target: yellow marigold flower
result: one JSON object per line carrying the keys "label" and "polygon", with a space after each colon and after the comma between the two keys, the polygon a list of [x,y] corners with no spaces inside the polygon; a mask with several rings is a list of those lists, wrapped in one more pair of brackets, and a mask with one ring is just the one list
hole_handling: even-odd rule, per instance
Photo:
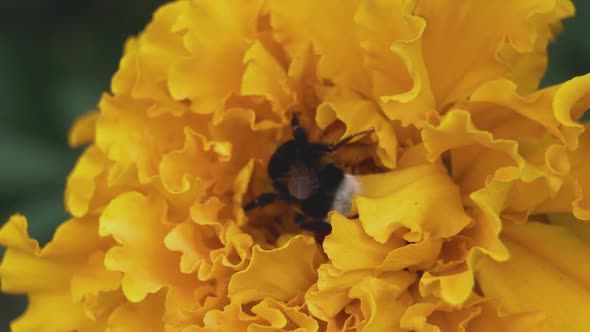
{"label": "yellow marigold flower", "polygon": [[[89,144],[68,178],[64,202],[72,217],[58,228],[52,241],[43,248],[28,236],[25,216],[15,215],[0,229],[0,244],[7,248],[0,270],[2,292],[29,295],[29,309],[11,324],[12,331],[489,331],[589,331],[585,315],[590,302],[590,225],[581,220],[590,220],[590,135],[580,120],[590,105],[590,73],[553,87],[537,89],[547,61],[546,47],[574,9],[569,0],[462,0],[320,0],[184,0],[161,7],[140,37],[129,39],[109,93],[103,95],[97,110],[82,117],[72,126],[71,145]],[[363,191],[353,200],[354,217],[329,213],[332,231],[321,244],[295,226],[286,204],[244,213],[243,205],[272,186],[265,170],[276,147],[291,138],[291,108],[299,107],[301,123],[314,141],[328,141],[374,127],[374,134],[335,153],[336,162],[357,175]]]}

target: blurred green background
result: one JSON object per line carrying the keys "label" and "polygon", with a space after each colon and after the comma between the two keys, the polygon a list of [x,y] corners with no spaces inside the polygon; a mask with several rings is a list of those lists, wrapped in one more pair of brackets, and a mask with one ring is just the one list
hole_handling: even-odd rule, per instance
{"label": "blurred green background", "polygon": [[[66,178],[81,151],[69,149],[67,145],[67,135],[70,125],[77,116],[95,107],[102,92],[109,90],[110,78],[117,68],[124,42],[127,37],[138,33],[149,20],[155,8],[166,1],[160,0],[89,0],[83,1],[49,0],[0,0],[0,127],[0,225],[13,213],[19,211],[27,216],[31,235],[44,244],[50,239],[56,225],[67,218],[63,205],[63,191]],[[543,85],[559,83],[572,77],[590,72],[590,0],[575,0],[578,10],[576,17],[565,22],[565,30],[556,43],[550,46],[550,64]],[[8,331],[8,322],[24,310],[25,297],[0,295],[0,331]]]}

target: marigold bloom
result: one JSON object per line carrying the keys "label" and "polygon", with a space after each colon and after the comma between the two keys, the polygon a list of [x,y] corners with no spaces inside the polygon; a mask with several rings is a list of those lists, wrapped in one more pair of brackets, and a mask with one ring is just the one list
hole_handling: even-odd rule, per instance
{"label": "marigold bloom", "polygon": [[[362,0],[348,1],[324,0],[197,0],[173,2],[160,8],[140,37],[129,39],[109,94],[104,94],[97,110],[78,119],[70,134],[71,145],[89,144],[66,182],[65,204],[72,217],[58,228],[52,241],[43,248],[28,236],[26,218],[16,214],[0,229],[0,244],[8,248],[0,267],[2,292],[29,295],[29,308],[11,326],[14,331],[419,331],[589,331],[585,313],[590,304],[590,225],[582,221],[590,219],[590,135],[579,120],[590,105],[590,74],[538,91],[547,60],[546,47],[559,29],[561,20],[574,14],[569,0]],[[331,140],[372,127],[376,134],[344,148],[335,160],[359,176],[364,192],[353,200],[358,217],[347,218],[334,212],[329,215],[333,230],[320,246],[309,233],[299,231],[284,204],[244,213],[243,204],[271,187],[265,169],[273,150],[290,137],[290,107],[302,109],[301,121],[313,140]]]}

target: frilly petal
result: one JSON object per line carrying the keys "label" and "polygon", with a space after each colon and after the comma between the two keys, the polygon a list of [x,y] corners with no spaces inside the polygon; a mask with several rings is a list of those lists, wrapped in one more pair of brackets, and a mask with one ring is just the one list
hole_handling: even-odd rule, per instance
{"label": "frilly petal", "polygon": [[393,232],[401,227],[409,228],[411,233],[404,235],[405,239],[414,242],[420,242],[426,233],[433,237],[446,238],[456,234],[472,221],[465,213],[459,195],[459,190],[444,171],[433,165],[422,165],[398,170],[389,173],[372,175],[360,177],[361,187],[366,196],[359,196],[356,200],[360,219],[366,232],[379,242],[386,243]]}
{"label": "frilly petal", "polygon": [[240,89],[241,94],[246,96],[251,95],[263,96],[273,104],[277,109],[285,109],[289,104],[293,103],[295,97],[293,92],[289,90],[288,81],[288,77],[284,67],[278,61],[264,46],[261,42],[257,42],[249,48],[244,57],[244,61],[246,65]]}
{"label": "frilly petal", "polygon": [[75,302],[83,301],[87,304],[91,305],[97,302],[97,298],[100,292],[114,291],[120,288],[121,282],[121,273],[107,270],[104,264],[105,253],[101,251],[97,251],[89,257],[86,265],[74,273],[71,280],[71,291],[72,297]]}
{"label": "frilly petal", "polygon": [[10,324],[11,331],[17,332],[36,331],[70,331],[78,329],[91,328],[94,323],[85,314],[83,306],[78,303],[74,303],[68,291],[60,291],[56,292],[50,292],[34,293],[30,294],[28,306],[24,314],[19,317]]}
{"label": "frilly petal", "polygon": [[350,289],[358,282],[368,275],[369,271],[363,270],[344,272],[336,268],[330,264],[323,264],[318,269],[318,282],[308,290],[305,296],[307,305],[311,313],[316,317],[325,321],[332,319],[350,302],[349,293]]}
{"label": "frilly petal", "polygon": [[[566,15],[561,15],[562,8],[556,6],[556,0],[535,1],[535,0],[499,3],[480,2],[475,0],[453,4],[441,1],[418,2],[414,14],[425,19],[427,23],[422,39],[424,59],[427,66],[432,88],[438,105],[442,106],[464,98],[483,82],[505,76],[507,66],[499,58],[499,52],[504,44],[508,43],[520,53],[534,52],[539,29],[543,30]],[[552,36],[544,34],[540,36],[546,38]]]}
{"label": "frilly petal", "polygon": [[[477,129],[471,120],[471,116],[467,111],[455,109],[447,113],[437,127],[429,125],[422,132],[422,136],[428,157],[431,162],[437,160],[445,151],[460,148],[465,148],[459,152],[451,154],[452,162],[452,175],[461,187],[463,192],[471,192],[484,186],[489,177],[495,176],[503,178],[513,178],[519,174],[519,169],[524,167],[524,160],[518,153],[518,145],[516,141],[495,139],[491,133]],[[486,149],[477,149],[477,145],[480,145]]]}
{"label": "frilly petal", "polygon": [[590,266],[584,263],[590,251],[590,245],[582,241],[574,233],[562,227],[531,222],[524,225],[505,225],[502,237],[511,254],[511,258],[508,262],[498,263],[485,258],[477,265],[476,278],[484,296],[497,298],[504,304],[506,309],[512,312],[527,312],[538,311],[546,315],[545,328],[549,330],[586,331],[585,310],[590,304]]}
{"label": "frilly petal", "polygon": [[84,269],[85,259],[91,252],[107,246],[109,242],[97,237],[97,224],[96,220],[73,219],[61,225],[57,230],[52,240],[43,249],[39,248],[37,241],[30,239],[27,230],[27,221],[23,216],[15,215],[0,230],[0,243],[8,247],[0,266],[0,278],[2,291],[10,293],[29,293],[29,304],[26,312],[14,321],[11,325],[12,331],[21,331],[42,330],[46,331],[71,330],[78,328],[91,327],[94,323],[89,318],[82,303],[70,293],[70,282],[77,273]]}
{"label": "frilly petal", "polygon": [[412,301],[411,297],[403,297],[401,296],[405,290],[415,279],[413,274],[403,272],[380,277],[375,277],[369,276],[357,283],[350,291],[350,297],[360,299],[361,310],[365,320],[363,325],[362,330],[368,332],[373,331],[377,332],[382,331],[405,331],[400,326],[399,320]]}
{"label": "frilly petal", "polygon": [[584,114],[590,106],[590,74],[576,77],[560,85],[555,93],[553,101],[553,109],[555,116],[560,123],[564,126],[572,129],[566,138],[567,146],[571,149],[576,147],[578,142],[578,137],[584,130],[584,126],[577,122]]}
{"label": "frilly petal", "polygon": [[359,221],[357,220],[350,220],[336,213],[331,216],[332,233],[326,237],[323,244],[324,250],[335,267],[343,271],[359,270],[366,269],[373,269],[382,264],[390,252],[404,245],[405,241],[401,238],[392,237],[384,244],[380,243],[365,233]]}
{"label": "frilly petal", "polygon": [[[318,66],[319,75],[357,91],[370,92],[366,90],[368,78],[359,64],[363,62],[361,50],[356,39],[356,33],[353,19],[357,6],[355,2],[343,3],[334,0],[318,2],[309,0],[301,1],[273,1],[266,2],[265,7],[269,12],[271,17],[271,24],[275,38],[284,46],[289,54],[294,54],[311,41],[313,48],[321,57]],[[325,20],[325,13],[331,13],[331,20]]]}
{"label": "frilly petal", "polygon": [[67,182],[65,196],[65,202],[66,208],[73,216],[80,217],[86,215],[89,211],[91,201],[95,194],[97,177],[105,171],[105,164],[107,161],[104,154],[95,146],[90,146],[81,156],[69,176]]}
{"label": "frilly petal", "polygon": [[138,99],[147,98],[162,100],[169,100],[165,82],[169,70],[179,57],[185,56],[189,53],[184,49],[181,35],[174,33],[173,28],[179,15],[188,8],[188,2],[180,1],[162,6],[154,13],[153,18],[140,37],[128,41],[125,48],[125,54],[120,62],[119,68],[113,77],[111,84],[112,91],[118,95],[128,94]]}
{"label": "frilly petal", "polygon": [[422,270],[430,268],[438,258],[439,256],[443,240],[439,238],[424,238],[421,242],[411,243],[395,249],[389,252],[381,264],[376,267],[376,271],[382,272],[389,271],[398,271],[410,267],[413,269]]}
{"label": "frilly petal", "polygon": [[182,33],[184,45],[192,55],[180,59],[173,64],[168,74],[168,89],[174,100],[191,100],[191,110],[198,113],[213,113],[222,109],[224,103],[231,94],[239,92],[245,65],[243,61],[244,55],[249,45],[248,41],[254,37],[258,14],[261,6],[260,1],[242,2],[238,5],[225,1],[205,1],[197,5],[190,3],[187,7],[179,16],[172,31]]}
{"label": "frilly petal", "polygon": [[96,129],[96,125],[99,115],[99,111],[93,111],[84,114],[76,119],[70,131],[68,138],[68,144],[72,147],[76,147],[93,141],[95,136]]}
{"label": "frilly petal", "polygon": [[233,275],[229,284],[229,297],[233,303],[244,303],[269,298],[286,301],[291,299],[307,290],[316,279],[316,268],[319,252],[314,240],[300,235],[293,238],[282,247],[270,250],[264,250],[255,245],[249,266],[244,270]]}
{"label": "frilly petal", "polygon": [[460,305],[468,298],[472,291],[474,284],[473,272],[470,269],[464,268],[461,270],[449,272],[449,275],[435,276],[428,272],[425,273],[420,280],[420,293],[424,296],[433,295],[452,305]]}
{"label": "frilly petal", "polygon": [[106,325],[105,331],[164,331],[164,324],[163,320],[165,292],[161,291],[154,294],[148,295],[144,300],[139,303],[126,302],[117,307],[112,313],[109,318]]}
{"label": "frilly petal", "polygon": [[111,235],[121,246],[112,247],[106,254],[104,264],[110,270],[123,272],[122,289],[126,297],[133,302],[141,302],[149,293],[155,293],[165,286],[173,284],[188,285],[192,283],[191,278],[179,272],[179,255],[168,250],[164,244],[164,238],[170,230],[171,226],[164,224],[166,209],[165,203],[157,197],[153,196],[148,197],[136,192],[128,192],[116,198],[106,207],[101,216],[99,234],[103,236]]}
{"label": "frilly petal", "polygon": [[187,128],[184,133],[185,141],[183,149],[174,151],[167,154],[162,158],[159,167],[159,172],[163,184],[168,191],[175,194],[187,192],[196,178],[205,179],[209,179],[214,176],[213,170],[208,165],[205,161],[220,163],[227,162],[231,155],[232,146],[230,142],[209,141],[201,134]]}
{"label": "frilly petal", "polygon": [[[379,112],[375,105],[368,101],[359,99],[357,100],[353,99],[347,100],[343,99],[325,102],[319,106],[316,115],[316,121],[320,127],[325,128],[329,126],[334,120],[339,119],[346,125],[346,130],[342,136],[343,137],[367,130],[372,128],[379,139],[376,153],[383,165],[388,168],[395,168],[397,156],[397,139],[393,128],[388,122]],[[370,154],[364,157],[370,159]],[[370,152],[367,148],[362,150]]]}
{"label": "frilly petal", "polygon": [[23,216],[15,215],[0,229],[0,243],[8,248],[4,256],[0,270],[0,275],[2,282],[2,290],[11,293],[22,293],[52,291],[57,291],[69,287],[69,283],[73,273],[79,269],[85,262],[86,256],[92,252],[110,243],[97,237],[97,221],[73,219],[64,223],[57,229],[53,239],[41,250],[35,240],[30,239],[27,230],[27,221]]}

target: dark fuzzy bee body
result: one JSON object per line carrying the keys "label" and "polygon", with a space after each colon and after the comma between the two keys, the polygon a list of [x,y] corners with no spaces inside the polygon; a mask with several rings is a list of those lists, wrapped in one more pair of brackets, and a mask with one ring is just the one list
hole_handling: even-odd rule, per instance
{"label": "dark fuzzy bee body", "polygon": [[344,179],[344,171],[336,166],[330,158],[309,143],[292,140],[280,145],[271,158],[268,169],[269,176],[273,181],[274,189],[279,196],[290,202],[294,202],[302,214],[312,218],[323,219],[332,208],[333,202],[336,195],[336,191]]}
{"label": "dark fuzzy bee body", "polygon": [[[297,118],[294,114],[291,121],[294,138],[280,145],[275,151],[270,159],[268,167],[268,175],[272,182],[275,192],[262,194],[243,208],[247,211],[257,206],[264,206],[279,200],[283,200],[294,206],[298,213],[296,221],[301,228],[325,234],[331,230],[330,224],[325,221],[328,212],[333,209],[337,210],[341,213],[346,213],[350,206],[352,197],[356,193],[353,186],[350,182],[351,177],[335,164],[328,154],[335,151],[356,137],[370,133],[372,129],[351,135],[344,138],[336,144],[326,144],[310,142],[304,129],[300,126]],[[313,221],[305,223],[306,217]]]}

